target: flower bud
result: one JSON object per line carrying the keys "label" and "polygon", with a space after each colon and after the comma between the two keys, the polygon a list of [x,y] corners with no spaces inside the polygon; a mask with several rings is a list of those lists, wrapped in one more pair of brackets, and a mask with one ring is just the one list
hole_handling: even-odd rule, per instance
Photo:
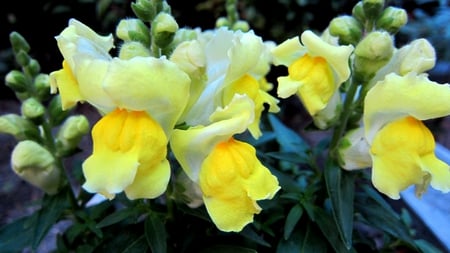
{"label": "flower bud", "polygon": [[230,24],[229,20],[225,17],[219,17],[216,21],[216,25],[215,23],[216,28],[225,27],[229,27],[230,25]]}
{"label": "flower bud", "polygon": [[352,16],[361,23],[364,23],[366,19],[365,14],[363,9],[363,5],[362,1],[360,1],[353,7],[352,12]]}
{"label": "flower bud", "polygon": [[153,5],[151,0],[136,0],[136,2],[131,3],[131,7],[135,15],[140,19],[144,21],[151,22],[154,18],[156,15],[156,10]]}
{"label": "flower bud", "polygon": [[34,82],[35,90],[38,97],[39,99],[40,97],[41,101],[45,100],[49,97],[50,93],[50,79],[48,74],[39,74],[35,77]]}
{"label": "flower bud", "polygon": [[59,125],[66,119],[70,112],[70,110],[63,110],[62,107],[60,95],[57,95],[53,97],[53,98],[50,102],[48,108],[49,116],[51,121],[51,125],[55,126]]}
{"label": "flower bud", "polygon": [[172,15],[162,12],[163,13],[159,13],[153,21],[151,29],[152,31],[152,35],[155,43],[158,47],[163,48],[169,45],[172,41],[176,32],[179,28],[177,23],[173,17]]}
{"label": "flower bud", "polygon": [[14,149],[11,156],[11,165],[15,173],[23,179],[33,185],[43,190],[48,194],[53,194],[57,193],[60,183],[60,170],[55,165],[55,159],[49,151],[36,142],[28,140],[25,140],[18,143]]}
{"label": "flower bud", "polygon": [[13,91],[18,92],[23,92],[27,91],[27,81],[25,75],[21,72],[17,70],[12,70],[6,75],[5,80],[6,86],[10,87]]}
{"label": "flower bud", "polygon": [[11,32],[9,36],[10,42],[13,49],[14,53],[18,53],[20,51],[28,52],[30,51],[30,47],[28,43],[22,35],[17,32],[13,31],[15,32]]}
{"label": "flower bud", "polygon": [[131,42],[125,42],[121,47],[119,53],[119,58],[125,60],[130,59],[134,57],[139,56],[147,57],[151,55],[151,54],[148,48],[143,45],[142,43],[133,41],[129,41]]}
{"label": "flower bud", "polygon": [[150,44],[150,32],[148,28],[141,20],[137,19],[124,19],[119,22],[119,23],[116,29],[116,35],[121,39],[126,42],[131,41],[138,41],[147,46],[151,45]]}
{"label": "flower bud", "polygon": [[386,32],[382,32],[376,31],[368,34],[364,39],[359,42],[354,51],[355,57],[354,66],[355,64],[355,76],[358,80],[363,82],[367,82],[375,75],[377,71],[387,63],[390,59],[393,53],[394,49],[393,41],[391,35]]}
{"label": "flower bud", "polygon": [[381,13],[384,7],[385,1],[383,0],[362,0],[362,6],[364,11],[365,17],[372,20],[378,17]]}
{"label": "flower bud", "polygon": [[381,17],[377,20],[376,24],[379,29],[383,29],[391,34],[393,34],[397,33],[400,29],[402,27],[407,23],[408,19],[406,11],[404,9],[390,6],[391,7],[388,7],[382,12]]}
{"label": "flower bud", "polygon": [[342,45],[347,45],[351,44],[354,45],[358,43],[362,36],[362,26],[355,18],[351,16],[346,15],[344,16],[336,17],[330,22],[329,29],[330,34],[339,38],[339,43]]}
{"label": "flower bud", "polygon": [[248,22],[241,20],[237,20],[239,21],[235,22],[231,28],[235,31],[239,30],[245,32],[249,31],[250,30],[250,26],[249,26]]}
{"label": "flower bud", "polygon": [[30,121],[16,114],[6,114],[0,116],[0,133],[4,133],[12,135],[19,141],[27,139],[39,139],[40,134],[38,129],[36,125],[35,125]]}
{"label": "flower bud", "polygon": [[41,70],[41,69],[40,65],[38,61],[34,59],[30,59],[29,63],[28,64],[25,69],[31,76],[35,76],[39,74]]}
{"label": "flower bud", "polygon": [[21,112],[23,116],[33,121],[37,122],[41,122],[45,113],[45,108],[37,99],[33,98],[29,98],[22,102],[21,108]]}
{"label": "flower bud", "polygon": [[27,66],[30,62],[31,58],[28,53],[22,50],[21,50],[15,54],[15,58],[17,63],[22,66]]}
{"label": "flower bud", "polygon": [[198,184],[197,184],[188,177],[184,171],[180,170],[177,174],[175,182],[176,181],[174,195],[175,193],[175,199],[180,200],[185,203],[191,208],[196,208],[200,206],[204,203],[203,200],[202,192]]}
{"label": "flower bud", "polygon": [[89,132],[90,128],[89,122],[87,118],[83,115],[78,115],[74,116],[71,116],[66,119],[63,124],[60,128],[57,135],[58,150],[62,155],[67,154],[76,149],[83,136]]}
{"label": "flower bud", "polygon": [[338,160],[342,168],[348,170],[352,170],[368,168],[372,165],[372,162],[369,150],[370,150],[369,144],[367,142],[364,135],[364,128],[362,127],[348,131],[342,139],[338,147],[338,153],[339,157]]}

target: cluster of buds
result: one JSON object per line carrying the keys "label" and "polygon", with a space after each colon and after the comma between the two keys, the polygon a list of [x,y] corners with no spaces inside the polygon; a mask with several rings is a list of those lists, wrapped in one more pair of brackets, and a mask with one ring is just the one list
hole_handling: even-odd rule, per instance
{"label": "cluster of buds", "polygon": [[[40,73],[40,64],[29,55],[30,47],[26,40],[18,32],[12,32],[9,37],[17,63],[21,66],[22,70],[12,70],[5,76],[5,84],[13,90],[21,103],[20,114],[11,113],[0,116],[0,133],[12,134],[18,142],[11,155],[11,165],[14,172],[24,180],[50,194],[56,194],[64,180],[62,169],[58,164],[58,159],[76,152],[82,136],[86,135],[89,130],[89,124],[85,116],[70,116],[70,112],[62,110],[60,96],[51,97],[50,90],[50,79],[48,74]],[[57,137],[53,137],[53,130],[59,128]],[[58,126],[63,123],[62,128]]]}

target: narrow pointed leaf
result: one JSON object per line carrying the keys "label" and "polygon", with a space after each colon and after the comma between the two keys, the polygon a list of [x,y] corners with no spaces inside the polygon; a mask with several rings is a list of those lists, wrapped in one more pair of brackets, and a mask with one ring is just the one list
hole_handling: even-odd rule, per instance
{"label": "narrow pointed leaf", "polygon": [[147,242],[151,249],[151,252],[156,253],[167,253],[167,238],[166,229],[163,221],[161,216],[154,213],[150,213],[147,217],[145,224],[145,234]]}
{"label": "narrow pointed leaf", "polygon": [[347,249],[352,248],[352,241],[354,205],[354,176],[349,172],[344,171],[340,168],[332,163],[328,163],[324,170],[324,174],[328,195],[330,196],[333,218],[337,226],[339,234]]}

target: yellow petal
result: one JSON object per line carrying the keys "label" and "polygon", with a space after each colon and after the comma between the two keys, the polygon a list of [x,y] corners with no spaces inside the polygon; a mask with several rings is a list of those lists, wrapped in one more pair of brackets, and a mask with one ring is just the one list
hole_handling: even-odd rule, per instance
{"label": "yellow petal", "polygon": [[150,198],[155,198],[159,196],[164,193],[168,184],[170,177],[170,165],[168,160],[164,159],[161,163],[154,166],[149,166],[141,165],[138,169],[137,173],[132,184],[128,186],[125,190],[126,195],[129,199]]}
{"label": "yellow petal", "polygon": [[123,60],[116,58],[113,60],[103,83],[103,87],[106,92],[118,107],[130,110],[146,111],[154,117],[167,133],[172,129],[184,109],[189,98],[189,88],[190,80],[187,74],[182,71],[173,63],[164,58],[158,59],[150,57],[135,57],[129,60]]}
{"label": "yellow petal", "polygon": [[279,189],[278,182],[268,169],[262,165],[256,157],[256,151],[252,146],[243,142],[237,141],[232,138],[227,141],[219,143],[212,151],[205,160],[202,166],[199,183],[204,197],[204,201],[208,211],[213,221],[221,231],[241,231],[244,226],[253,221],[253,215],[259,213],[261,209],[256,202],[257,200],[268,199],[272,198]]}
{"label": "yellow petal", "polygon": [[251,99],[244,95],[236,95],[227,107],[218,109],[210,118],[212,124],[205,126],[196,126],[185,130],[175,129],[171,135],[170,144],[173,152],[177,160],[181,165],[183,169],[192,181],[197,182],[200,169],[204,159],[217,144],[228,139],[235,134],[241,133],[245,131],[250,123],[254,121],[254,105]]}
{"label": "yellow petal", "polygon": [[374,87],[370,89],[366,96],[365,101],[363,118],[365,127],[366,137],[369,143],[371,143],[376,133],[385,125],[389,122],[408,116],[408,115],[420,120],[426,120],[445,116],[450,114],[450,88],[449,84],[441,84],[430,81],[426,75],[418,75],[414,73],[410,73],[405,76],[400,76],[396,74],[388,74],[383,81],[377,83]]}
{"label": "yellow petal", "polygon": [[301,34],[301,40],[303,44],[307,49],[307,53],[312,57],[320,57],[324,59],[329,65],[333,72],[336,85],[339,85],[348,79],[350,75],[349,58],[354,49],[352,45],[344,46],[337,46],[330,44],[326,42],[318,36],[311,31],[307,30]]}
{"label": "yellow petal", "polygon": [[[93,144],[93,153],[83,164],[83,171],[86,178],[86,182],[83,186],[88,192],[97,192],[109,198],[113,198],[115,194],[128,189],[132,198],[145,197],[155,197],[159,194],[165,191],[167,184],[167,172],[161,170],[168,170],[168,166],[165,166],[166,160],[166,151],[167,139],[161,127],[147,113],[143,112],[120,110],[115,110],[102,118],[94,127],[92,132]],[[136,176],[144,176],[136,180]],[[143,185],[144,181],[150,184]]]}
{"label": "yellow petal", "polygon": [[[279,93],[286,93],[283,91],[288,90],[292,91],[293,86],[290,84],[298,84],[298,94],[309,113],[313,116],[317,114],[320,110],[324,109],[331,98],[337,89],[331,68],[323,57],[312,57],[306,54],[290,65],[288,69],[289,77],[288,83],[283,81],[287,79],[279,78]],[[287,84],[289,88],[282,87]]]}
{"label": "yellow petal", "polygon": [[450,187],[450,173],[448,165],[438,160],[434,155],[435,143],[432,134],[422,122],[412,117],[405,117],[388,124],[379,131],[375,137],[371,149],[371,153],[373,161],[373,165],[372,180],[376,188],[390,197],[396,199],[400,198],[399,193],[411,185],[421,185],[431,175],[431,184],[448,191]]}
{"label": "yellow petal", "polygon": [[83,97],[81,96],[78,84],[71,70],[66,61],[63,61],[63,67],[61,70],[55,71],[50,74],[50,81],[52,93],[56,93],[56,90],[58,90],[61,96],[62,109],[66,110],[76,105],[76,103],[83,100]]}
{"label": "yellow petal", "polygon": [[307,51],[305,47],[301,44],[298,36],[288,39],[277,46],[271,50],[272,54],[274,58],[273,61],[276,66],[280,65],[289,66],[299,58],[303,56]]}
{"label": "yellow petal", "polygon": [[247,74],[246,74],[231,84],[224,90],[222,100],[223,104],[227,104],[231,101],[235,94],[243,94],[247,95],[251,99],[252,99],[255,105],[255,119],[249,127],[250,132],[254,138],[258,138],[262,134],[259,127],[261,114],[264,109],[264,105],[265,103],[269,104],[272,110],[274,107],[278,101],[270,95],[265,91],[260,88],[260,83],[253,77]]}

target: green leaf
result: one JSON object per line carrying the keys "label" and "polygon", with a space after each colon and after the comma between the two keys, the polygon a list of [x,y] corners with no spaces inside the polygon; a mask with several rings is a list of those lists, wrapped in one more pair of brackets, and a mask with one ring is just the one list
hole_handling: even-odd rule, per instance
{"label": "green leaf", "polygon": [[147,242],[145,237],[146,236],[142,235],[133,242],[122,251],[122,253],[138,253],[147,252],[148,248]]}
{"label": "green leaf", "polygon": [[37,213],[32,214],[34,215],[19,219],[0,228],[0,249],[2,249],[2,252],[8,252],[12,253],[17,252],[17,253],[22,252],[22,250],[31,244],[32,239],[33,235],[32,230],[26,228],[25,224],[29,223],[29,220],[35,218],[33,216],[37,215]]}
{"label": "green leaf", "polygon": [[420,250],[421,252],[426,253],[442,253],[442,251],[438,249],[430,243],[429,242],[422,239],[418,240],[416,240],[414,241],[417,246]]}
{"label": "green leaf", "polygon": [[318,253],[326,253],[328,248],[326,243],[324,243],[324,239],[322,233],[316,229],[312,222],[308,222],[302,227],[295,230],[292,234],[287,240],[281,239],[277,247],[277,253],[307,253],[311,252]]}
{"label": "green leaf", "polygon": [[330,197],[333,216],[333,218],[336,223],[339,234],[347,249],[352,248],[352,241],[354,206],[354,176],[349,172],[344,171],[339,167],[332,163],[328,163],[325,168],[324,172],[324,176],[329,197]]}
{"label": "green leaf", "polygon": [[100,228],[112,225],[122,221],[123,220],[129,217],[134,215],[138,212],[136,209],[132,208],[123,208],[125,209],[118,210],[107,216],[103,219],[97,224],[97,228]]}
{"label": "green leaf", "polygon": [[284,229],[284,239],[286,240],[290,237],[292,232],[300,219],[301,218],[303,213],[303,209],[300,204],[297,204],[290,210],[286,219]]}
{"label": "green leaf", "polygon": [[355,251],[352,248],[348,249],[341,239],[336,231],[338,230],[335,221],[331,218],[329,214],[322,209],[316,207],[313,211],[314,211],[315,222],[319,227],[322,233],[334,249],[334,252],[340,253],[353,252]]}
{"label": "green leaf", "polygon": [[160,215],[154,213],[150,213],[147,217],[145,224],[145,234],[147,242],[151,249],[152,253],[167,253],[167,238],[166,229],[164,224]]}
{"label": "green leaf", "polygon": [[254,242],[263,246],[270,247],[272,246],[266,241],[252,229],[248,226],[246,226],[240,233],[241,235]]}
{"label": "green leaf", "polygon": [[363,216],[366,220],[368,224],[390,234],[396,238],[400,239],[408,243],[411,247],[416,248],[413,238],[411,237],[409,229],[405,225],[399,218],[397,214],[395,216],[388,212],[385,211],[387,210],[376,202],[366,202],[364,203],[354,205],[357,209]]}
{"label": "green leaf", "polygon": [[68,201],[70,197],[68,196],[70,189],[65,189],[55,195],[45,195],[42,203],[42,207],[37,213],[36,219],[35,219],[29,224],[29,228],[34,230],[33,233],[32,248],[36,249],[39,245],[52,226],[56,224],[61,217],[63,213],[69,206]]}
{"label": "green leaf", "polygon": [[296,164],[306,164],[309,162],[306,155],[305,154],[296,152],[285,152],[281,151],[283,152],[270,152],[264,153],[268,156],[279,160],[286,161]]}
{"label": "green leaf", "polygon": [[300,135],[284,125],[276,116],[269,114],[268,117],[275,134],[277,140],[281,147],[282,151],[290,152],[294,152],[300,154],[305,154],[305,160],[306,158],[306,154],[309,149],[309,145],[300,137]]}
{"label": "green leaf", "polygon": [[200,253],[231,253],[229,252],[238,253],[257,253],[257,251],[253,249],[238,246],[228,245],[217,245],[210,247],[201,251]]}

